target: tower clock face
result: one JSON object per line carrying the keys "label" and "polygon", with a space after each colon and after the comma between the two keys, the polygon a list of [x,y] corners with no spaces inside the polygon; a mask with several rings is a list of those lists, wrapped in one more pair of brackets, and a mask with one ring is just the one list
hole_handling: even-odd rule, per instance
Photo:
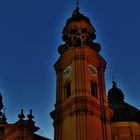
{"label": "tower clock face", "polygon": [[97,71],[95,67],[93,65],[89,64],[88,66],[88,70],[90,74],[90,75],[95,76],[97,75]]}
{"label": "tower clock face", "polygon": [[66,67],[63,71],[63,77],[66,78],[67,78],[71,75],[72,71],[72,66],[70,65]]}

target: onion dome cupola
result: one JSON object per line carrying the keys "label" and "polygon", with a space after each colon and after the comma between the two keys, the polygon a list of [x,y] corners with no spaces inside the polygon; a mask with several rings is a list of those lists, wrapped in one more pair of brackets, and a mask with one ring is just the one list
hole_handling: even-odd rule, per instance
{"label": "onion dome cupola", "polygon": [[61,54],[66,51],[70,48],[83,47],[89,47],[93,49],[98,52],[99,52],[101,48],[100,46],[101,45],[92,41],[96,39],[96,31],[92,24],[91,23],[88,17],[84,16],[83,14],[79,12],[79,7],[77,6],[75,10],[73,12],[71,17],[67,19],[67,21],[62,33],[62,40],[66,43],[64,44],[59,46],[58,51]]}
{"label": "onion dome cupola", "polygon": [[121,89],[117,88],[116,84],[117,83],[113,81],[112,84],[113,82],[113,86],[108,92],[108,99],[109,107],[113,110],[113,114],[112,119],[111,117],[112,122],[130,121],[130,122],[132,121],[136,122],[140,122],[140,110],[139,110],[135,107],[132,106],[124,101],[124,95]]}
{"label": "onion dome cupola", "polygon": [[108,91],[108,102],[111,103],[120,102],[124,102],[124,95],[121,89],[117,88],[116,82],[114,81],[112,82],[113,84],[112,88]]}

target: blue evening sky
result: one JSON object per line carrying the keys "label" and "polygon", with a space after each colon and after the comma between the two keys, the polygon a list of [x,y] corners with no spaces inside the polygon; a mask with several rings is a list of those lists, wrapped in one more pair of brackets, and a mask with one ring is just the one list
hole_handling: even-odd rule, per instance
{"label": "blue evening sky", "polygon": [[[39,134],[53,139],[53,130],[52,121],[49,114],[53,109],[55,101],[56,82],[55,81],[56,77],[53,65],[59,56],[57,49],[60,44],[63,43],[61,39],[62,33],[61,33],[68,17],[70,17],[75,7],[76,0],[4,0],[0,0],[0,92],[2,93],[4,100],[4,104],[6,108],[6,114],[9,123],[13,123],[19,119],[17,117],[23,107],[26,116],[32,107],[35,118],[36,125],[40,127]],[[106,87],[107,91],[112,85],[112,76],[114,76],[117,83],[118,87],[122,89],[125,95],[125,101],[139,108],[140,108],[140,85],[139,87],[140,79],[140,0],[80,0],[80,11],[89,17],[97,32],[97,37],[96,41],[102,45],[101,55],[107,60],[106,77]]]}

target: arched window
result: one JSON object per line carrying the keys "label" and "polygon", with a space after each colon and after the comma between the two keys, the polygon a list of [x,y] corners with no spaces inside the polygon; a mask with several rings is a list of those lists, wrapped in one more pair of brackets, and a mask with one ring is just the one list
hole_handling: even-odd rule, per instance
{"label": "arched window", "polygon": [[93,97],[97,97],[97,93],[96,86],[92,80],[90,84],[91,88],[91,94]]}
{"label": "arched window", "polygon": [[66,97],[68,98],[70,96],[71,92],[71,83],[69,81],[66,85]]}

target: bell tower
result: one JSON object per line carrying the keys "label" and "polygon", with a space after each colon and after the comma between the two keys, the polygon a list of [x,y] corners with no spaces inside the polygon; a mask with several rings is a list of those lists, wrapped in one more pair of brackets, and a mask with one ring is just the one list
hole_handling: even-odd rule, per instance
{"label": "bell tower", "polygon": [[109,108],[106,98],[106,91],[105,87],[104,74],[106,65],[105,61],[99,53],[101,47],[98,43],[94,42],[96,37],[96,33],[95,29],[92,25],[88,17],[85,16],[79,12],[79,7],[77,6],[72,15],[67,21],[62,33],[63,33],[62,39],[65,43],[59,46],[58,51],[60,53],[60,57],[57,61],[54,66],[56,73],[57,79],[56,98],[55,109],[51,112],[51,116],[54,121],[53,126],[54,124],[54,140],[111,140],[110,117],[111,119],[112,112]]}

